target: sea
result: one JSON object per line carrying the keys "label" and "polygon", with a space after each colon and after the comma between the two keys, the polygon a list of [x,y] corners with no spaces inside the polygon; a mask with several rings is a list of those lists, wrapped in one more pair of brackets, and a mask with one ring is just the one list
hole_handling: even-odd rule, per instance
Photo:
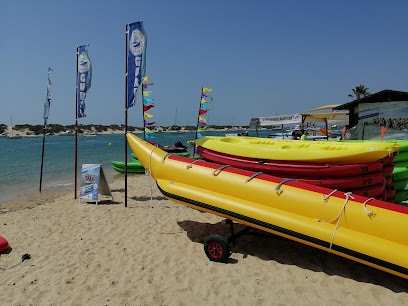
{"label": "sea", "polygon": [[[39,193],[41,179],[41,192],[53,193],[72,190],[74,193],[75,179],[75,136],[46,135],[44,140],[42,135],[38,137],[24,137],[17,139],[0,138],[0,164],[1,168],[0,183],[0,204],[17,199],[19,196]],[[80,134],[78,138],[77,163],[78,185],[82,164],[101,164],[105,176],[108,181],[125,175],[113,170],[111,161],[125,161],[125,134],[102,134],[90,137]],[[193,154],[193,146],[189,145],[187,142],[195,139],[195,131],[193,132],[158,132],[153,134],[154,140],[157,144],[172,146],[176,141],[180,141],[189,148],[191,155]],[[223,136],[227,134],[242,134],[244,130],[224,131],[206,131],[202,136]],[[258,132],[258,137],[267,137],[273,130],[262,130]],[[127,161],[131,161],[131,151],[129,147]],[[250,136],[256,136],[254,131],[250,131]],[[41,163],[43,159],[42,176],[41,173]],[[143,137],[143,133],[136,136]]]}

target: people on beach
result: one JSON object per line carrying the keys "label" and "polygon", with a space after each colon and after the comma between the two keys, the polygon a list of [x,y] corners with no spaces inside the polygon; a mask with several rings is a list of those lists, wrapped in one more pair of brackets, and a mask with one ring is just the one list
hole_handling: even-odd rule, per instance
{"label": "people on beach", "polygon": [[350,125],[345,125],[342,131],[342,138],[340,139],[344,140],[349,138],[349,135],[347,135],[347,131],[350,129],[349,126]]}
{"label": "people on beach", "polygon": [[307,140],[307,135],[305,133],[304,129],[301,129],[300,132],[300,140],[304,141]]}

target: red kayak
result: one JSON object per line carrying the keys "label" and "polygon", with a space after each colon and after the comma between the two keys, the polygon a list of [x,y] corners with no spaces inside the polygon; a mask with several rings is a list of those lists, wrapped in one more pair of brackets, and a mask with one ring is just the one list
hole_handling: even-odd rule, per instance
{"label": "red kayak", "polygon": [[263,160],[252,158],[243,157],[226,154],[218,152],[198,146],[196,152],[202,159],[213,162],[253,171],[262,172],[279,176],[283,176],[290,177],[290,176],[319,178],[328,177],[339,177],[363,175],[382,171],[383,162],[379,161],[367,163],[363,163],[340,165],[320,163],[308,163],[272,160]]}
{"label": "red kayak", "polygon": [[324,187],[328,188],[332,188],[340,190],[344,190],[362,188],[375,185],[381,185],[383,190],[385,186],[385,178],[382,172],[378,172],[376,173],[372,173],[364,175],[359,175],[347,177],[335,178],[320,178],[316,179],[308,178],[296,178],[296,180],[301,182]]}
{"label": "red kayak", "polygon": [[9,249],[9,245],[7,240],[4,237],[0,236],[0,253],[2,253],[7,250]]}

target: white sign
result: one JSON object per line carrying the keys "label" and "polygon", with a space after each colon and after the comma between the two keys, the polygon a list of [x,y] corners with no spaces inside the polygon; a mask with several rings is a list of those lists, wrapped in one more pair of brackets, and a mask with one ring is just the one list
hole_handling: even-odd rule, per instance
{"label": "white sign", "polygon": [[98,164],[82,164],[81,176],[80,199],[84,199],[93,200],[98,204],[98,194],[106,195],[112,197],[113,201],[113,197],[103,171],[102,165]]}

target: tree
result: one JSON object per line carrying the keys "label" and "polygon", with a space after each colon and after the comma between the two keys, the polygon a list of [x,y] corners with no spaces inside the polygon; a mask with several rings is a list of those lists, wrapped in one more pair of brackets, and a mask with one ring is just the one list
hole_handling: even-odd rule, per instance
{"label": "tree", "polygon": [[352,88],[353,94],[352,94],[347,95],[351,98],[355,98],[357,100],[367,96],[371,94],[365,86],[360,84],[361,85],[357,86],[353,89]]}

